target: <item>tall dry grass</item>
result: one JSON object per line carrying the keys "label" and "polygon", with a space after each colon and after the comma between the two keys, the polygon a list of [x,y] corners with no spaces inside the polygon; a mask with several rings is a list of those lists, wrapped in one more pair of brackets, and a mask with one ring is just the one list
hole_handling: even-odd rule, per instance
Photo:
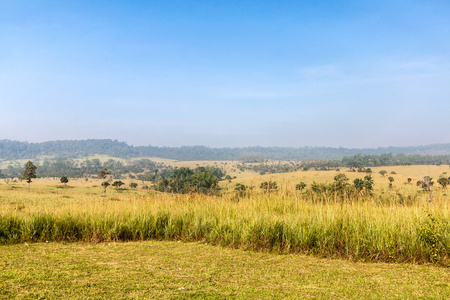
{"label": "tall dry grass", "polygon": [[63,189],[48,185],[35,185],[30,193],[26,192],[25,185],[18,184],[12,185],[0,184],[0,243],[5,244],[29,241],[82,241],[89,242],[145,240],[149,239],[166,240],[199,241],[229,247],[260,251],[274,251],[282,253],[303,253],[365,261],[426,262],[449,265],[450,251],[450,219],[449,200],[444,191],[434,193],[431,204],[428,195],[413,187],[403,190],[393,189],[364,195],[343,197],[330,193],[318,194],[294,191],[290,184],[280,185],[280,190],[275,193],[254,191],[239,198],[232,191],[220,196],[162,194],[154,192],[109,190],[106,199],[102,199],[100,187],[79,186]]}

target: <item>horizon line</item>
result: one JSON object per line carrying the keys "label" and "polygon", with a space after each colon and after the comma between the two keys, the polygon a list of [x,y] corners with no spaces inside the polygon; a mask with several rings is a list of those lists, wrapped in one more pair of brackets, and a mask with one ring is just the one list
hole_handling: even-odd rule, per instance
{"label": "horizon line", "polygon": [[39,142],[32,142],[16,140],[6,139],[1,139],[0,141],[6,141],[23,143],[32,144],[39,144],[53,142],[60,142],[83,141],[110,141],[114,142],[123,143],[131,147],[146,147],[169,148],[198,147],[203,147],[213,149],[234,149],[257,148],[290,148],[294,149],[309,148],[328,148],[337,149],[360,150],[374,150],[378,149],[401,148],[410,148],[414,147],[418,148],[423,147],[443,145],[450,145],[450,143],[437,143],[416,145],[402,146],[384,146],[360,148],[358,147],[350,148],[352,147],[334,146],[310,146],[312,145],[304,146],[262,146],[258,145],[239,147],[228,146],[224,147],[218,147],[203,145],[191,145],[171,146],[145,145],[135,145],[131,144],[126,141],[119,141],[118,139],[106,138],[89,138],[87,139],[64,139],[50,140]]}

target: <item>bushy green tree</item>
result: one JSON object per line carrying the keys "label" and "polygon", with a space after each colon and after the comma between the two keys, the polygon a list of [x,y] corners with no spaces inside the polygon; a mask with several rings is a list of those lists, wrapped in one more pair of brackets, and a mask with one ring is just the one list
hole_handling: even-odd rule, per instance
{"label": "bushy green tree", "polygon": [[344,174],[339,174],[334,177],[335,185],[337,188],[338,189],[342,190],[348,185],[347,181],[350,179]]}
{"label": "bushy green tree", "polygon": [[357,191],[361,191],[361,190],[365,189],[368,191],[372,191],[374,182],[372,177],[369,175],[368,175],[363,178],[365,179],[356,178],[354,181],[354,186]]}
{"label": "bushy green tree", "polygon": [[193,174],[192,179],[191,181],[195,191],[197,192],[206,194],[211,192],[212,191],[217,189],[218,179],[211,171],[207,170],[203,171],[204,170],[198,170]]}
{"label": "bushy green tree", "polygon": [[184,193],[191,192],[189,191],[200,193],[208,194],[212,194],[217,193],[219,189],[218,184],[218,178],[210,171],[204,167],[200,167],[194,170],[186,167],[183,167],[178,169],[174,169],[168,178],[161,180],[157,186],[156,189],[161,192]]}
{"label": "bushy green tree", "polygon": [[446,187],[449,183],[449,179],[444,177],[442,177],[438,179],[437,181],[443,188],[447,188]]}
{"label": "bushy green tree", "polygon": [[115,182],[111,185],[118,188],[119,188],[126,183],[122,182],[123,181],[113,181]]}
{"label": "bushy green tree", "polygon": [[60,182],[64,184],[65,186],[69,181],[69,180],[67,176],[63,176],[60,178]]}
{"label": "bushy green tree", "polygon": [[36,178],[36,171],[37,167],[30,161],[28,161],[25,165],[25,169],[23,173],[22,174],[22,178],[24,181],[25,179],[28,184],[28,193],[30,190],[30,184],[32,181],[32,179]]}

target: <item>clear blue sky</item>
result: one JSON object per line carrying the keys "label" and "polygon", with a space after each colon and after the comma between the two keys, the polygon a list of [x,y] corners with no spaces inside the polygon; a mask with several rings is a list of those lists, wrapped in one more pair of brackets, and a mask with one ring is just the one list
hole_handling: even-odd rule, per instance
{"label": "clear blue sky", "polygon": [[450,1],[396,1],[151,1],[41,1],[1,0],[0,5],[0,138],[33,142],[64,139],[110,138],[138,145],[178,146],[185,145],[204,145],[213,147],[262,146],[312,146],[375,147],[450,143]]}

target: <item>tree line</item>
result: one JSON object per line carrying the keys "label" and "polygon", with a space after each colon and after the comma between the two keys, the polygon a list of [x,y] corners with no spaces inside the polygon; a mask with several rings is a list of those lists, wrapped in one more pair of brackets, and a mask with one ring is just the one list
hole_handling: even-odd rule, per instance
{"label": "tree line", "polygon": [[126,159],[141,157],[157,157],[187,161],[192,160],[248,160],[260,162],[267,159],[274,160],[303,160],[309,158],[320,160],[340,160],[344,157],[354,156],[360,153],[364,155],[379,155],[387,153],[411,155],[417,154],[422,155],[450,155],[450,144],[441,144],[412,147],[396,147],[365,149],[360,149],[325,147],[254,147],[232,148],[213,148],[202,146],[167,147],[147,146],[131,146],[126,143],[108,139],[90,139],[86,140],[76,140],[54,141],[39,143],[33,143],[5,140],[0,140],[0,160],[34,159],[44,156],[49,156],[58,159],[80,158],[100,154]]}
{"label": "tree line", "polygon": [[423,165],[446,164],[450,164],[450,155],[418,155],[416,154],[406,155],[402,153],[398,154],[388,153],[387,154],[375,155],[369,155],[359,154],[343,158],[341,162],[343,166],[352,167],[364,166],[365,167],[387,166],[404,165]]}

